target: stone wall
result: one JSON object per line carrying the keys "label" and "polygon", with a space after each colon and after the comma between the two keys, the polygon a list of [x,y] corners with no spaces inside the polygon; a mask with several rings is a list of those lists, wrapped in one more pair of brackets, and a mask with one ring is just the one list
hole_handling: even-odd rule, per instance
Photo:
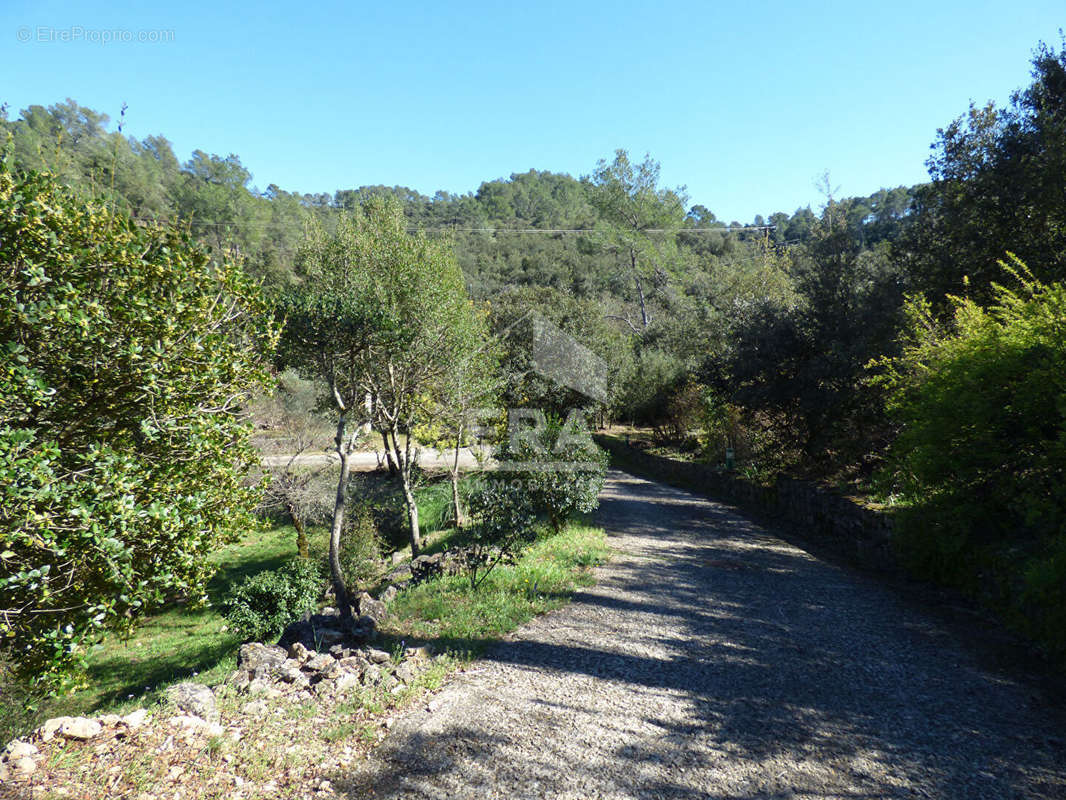
{"label": "stone wall", "polygon": [[611,454],[613,466],[749,510],[758,516],[767,516],[793,530],[801,537],[865,567],[893,572],[899,568],[892,546],[892,519],[889,513],[868,508],[826,487],[781,476],[770,486],[761,485],[702,463],[680,461],[651,454],[607,436],[596,435],[595,440]]}

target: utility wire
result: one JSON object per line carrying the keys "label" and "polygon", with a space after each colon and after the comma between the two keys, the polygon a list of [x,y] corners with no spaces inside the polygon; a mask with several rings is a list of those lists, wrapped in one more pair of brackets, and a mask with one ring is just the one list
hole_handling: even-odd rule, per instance
{"label": "utility wire", "polygon": [[[445,233],[449,232],[464,233],[519,234],[587,234],[598,233],[597,229],[515,228],[465,228],[449,226],[431,227],[407,227],[406,232]],[[265,229],[285,224],[277,221],[261,222],[209,221],[193,219],[175,221],[170,221],[153,218],[133,217],[137,221],[182,227],[186,225],[200,227],[228,227],[242,229]],[[662,228],[642,229],[640,233],[669,233],[682,234],[733,233],[755,231],[769,231],[777,229],[773,224],[763,226],[747,226],[704,228]]]}

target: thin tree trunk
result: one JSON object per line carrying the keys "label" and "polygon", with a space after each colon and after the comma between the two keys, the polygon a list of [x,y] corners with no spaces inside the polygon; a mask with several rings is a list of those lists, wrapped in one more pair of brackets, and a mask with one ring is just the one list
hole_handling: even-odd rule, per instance
{"label": "thin tree trunk", "polygon": [[343,526],[346,498],[346,493],[349,476],[349,450],[345,437],[346,416],[342,410],[339,417],[335,441],[336,449],[341,461],[341,469],[337,487],[330,539],[329,556],[329,565],[337,606],[342,618],[350,619],[352,612],[339,558],[341,533]]}
{"label": "thin tree trunk", "polygon": [[297,532],[297,545],[299,557],[305,559],[309,558],[309,544],[305,528],[294,505],[291,500],[286,503],[288,512],[292,521],[293,526]]}
{"label": "thin tree trunk", "polygon": [[398,429],[394,426],[390,432],[398,465],[398,469],[404,494],[409,524],[409,533],[413,558],[420,553],[422,545],[420,532],[418,508],[411,483],[411,437],[409,425],[404,452],[399,451]]}
{"label": "thin tree trunk", "polygon": [[418,556],[422,546],[419,525],[419,513],[415,497],[409,483],[409,479],[405,477],[403,486],[409,522],[409,528],[412,553],[412,557]]}
{"label": "thin tree trunk", "polygon": [[637,261],[635,251],[630,249],[631,266],[633,273],[640,305],[642,325],[645,332],[649,325],[649,317],[647,309],[645,295],[643,289],[642,283],[637,266]]}
{"label": "thin tree trunk", "polygon": [[383,429],[382,435],[385,451],[386,460],[389,476],[396,477],[398,472],[398,468],[393,456],[394,445],[390,443],[389,432]]}
{"label": "thin tree trunk", "polygon": [[463,429],[461,422],[457,430],[457,438],[451,472],[452,496],[454,519],[457,528],[462,528],[465,522],[460,500],[458,474],[459,476],[459,462]]}

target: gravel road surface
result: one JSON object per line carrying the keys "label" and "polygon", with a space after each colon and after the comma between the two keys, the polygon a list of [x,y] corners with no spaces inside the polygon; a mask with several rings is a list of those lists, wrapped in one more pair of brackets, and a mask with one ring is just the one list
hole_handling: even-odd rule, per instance
{"label": "gravel road surface", "polygon": [[974,657],[930,617],[905,605],[888,588],[813,557],[770,534],[729,507],[614,471],[601,497],[599,521],[609,533],[615,556],[599,573],[599,584],[575,596],[573,604],[534,621],[448,683],[432,701],[397,719],[389,736],[357,771],[334,778],[336,790],[351,797],[440,798],[901,798],[1066,798],[1066,730],[1029,689],[982,670]]}

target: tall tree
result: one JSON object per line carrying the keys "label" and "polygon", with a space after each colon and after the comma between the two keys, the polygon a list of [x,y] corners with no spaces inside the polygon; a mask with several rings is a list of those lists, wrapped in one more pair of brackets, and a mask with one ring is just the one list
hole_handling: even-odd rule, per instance
{"label": "tall tree", "polygon": [[349,416],[370,422],[381,435],[394,462],[405,500],[412,550],[416,555],[421,548],[418,510],[413,489],[414,443],[412,432],[430,408],[430,401],[453,366],[464,356],[463,320],[472,312],[461,273],[446,243],[407,232],[402,206],[391,197],[372,196],[356,213],[344,217],[333,235],[313,225],[296,262],[305,282],[287,297],[286,354],[295,368],[316,373],[329,384],[338,417],[336,448],[342,462],[329,550],[331,569],[339,600],[346,596],[338,556],[352,439],[345,434]]}
{"label": "tall tree", "polygon": [[676,233],[684,226],[686,198],[683,189],[670,190],[659,188],[660,165],[647,154],[641,163],[634,165],[625,150],[618,149],[613,161],[600,160],[588,181],[590,186],[590,201],[600,214],[601,221],[600,230],[604,244],[618,255],[622,270],[634,288],[640,312],[641,333],[650,326],[649,293],[657,280],[662,281],[668,275],[671,259],[676,253]]}
{"label": "tall tree", "polygon": [[917,190],[915,220],[907,240],[907,259],[914,286],[927,292],[934,303],[941,303],[946,294],[964,295],[987,300],[995,293],[992,284],[1000,278],[998,263],[1010,251],[1032,266],[1037,279],[1056,280],[1066,274],[1066,195],[1062,188],[1066,165],[1066,42],[1057,54],[1042,43],[1033,57],[1033,81],[1027,89],[1013,93],[1009,108],[999,110],[992,104],[971,109],[939,132],[928,166],[933,182]]}

